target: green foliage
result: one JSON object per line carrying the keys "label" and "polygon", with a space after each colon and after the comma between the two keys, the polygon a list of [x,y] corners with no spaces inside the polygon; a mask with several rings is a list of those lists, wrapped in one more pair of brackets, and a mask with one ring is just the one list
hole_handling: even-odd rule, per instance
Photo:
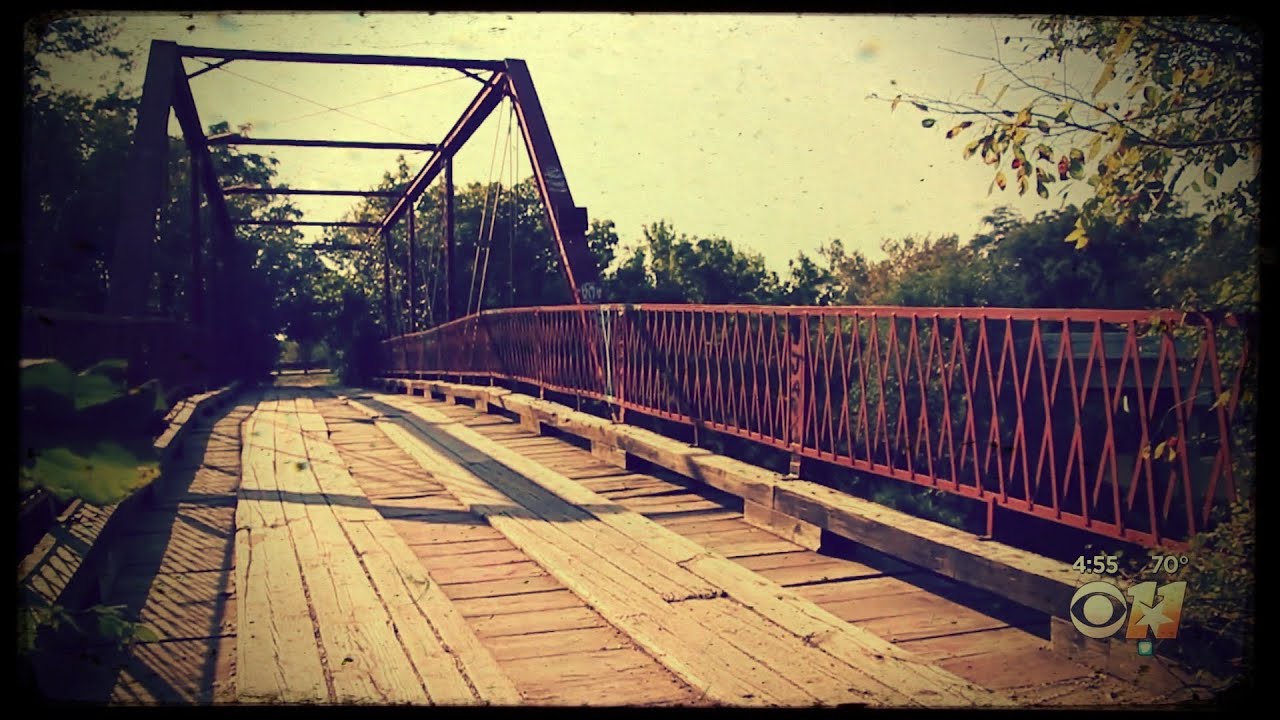
{"label": "green foliage", "polygon": [[130,619],[125,605],[93,605],[77,613],[57,604],[51,605],[26,605],[19,607],[17,619],[17,650],[19,655],[30,656],[43,649],[40,642],[43,633],[51,633],[65,642],[75,642],[82,645],[104,641],[120,648],[137,642],[153,642],[160,639],[158,633],[146,624]]}
{"label": "green foliage", "polygon": [[[1167,212],[1182,189],[1204,194],[1210,210],[1226,220],[1257,222],[1261,187],[1257,172],[1237,183],[1219,183],[1219,178],[1237,166],[1256,169],[1261,157],[1261,29],[1245,24],[1198,18],[1050,16],[1031,22],[1036,37],[1020,38],[1025,59],[990,58],[1008,82],[993,99],[984,74],[970,103],[905,94],[891,100],[894,107],[904,98],[918,107],[967,118],[946,137],[972,136],[963,150],[963,158],[978,157],[997,173],[993,184],[1004,190],[1003,171],[1013,169],[1020,195],[1034,183],[1037,193],[1048,198],[1050,183],[1088,183],[1094,190],[1074,228],[1064,237],[1082,248],[1094,240],[1099,226],[1131,226]],[[1077,88],[1067,70],[1093,63],[1101,66],[1089,91]],[[1009,86],[1019,89],[1001,103]]]}
{"label": "green foliage", "polygon": [[21,488],[43,487],[62,499],[74,497],[99,505],[118,501],[157,477],[160,462],[153,446],[167,407],[165,396],[154,381],[129,389],[124,380],[125,367],[121,360],[105,361],[78,373],[54,360],[23,368],[20,374],[22,455],[19,470]]}
{"label": "green foliage", "polygon": [[622,302],[659,302],[719,304],[730,303],[750,303],[769,304],[784,301],[787,295],[776,274],[766,269],[762,255],[739,251],[726,238],[700,238],[679,234],[663,220],[643,228],[642,242],[629,250],[611,278],[606,278],[605,286],[608,300]]}

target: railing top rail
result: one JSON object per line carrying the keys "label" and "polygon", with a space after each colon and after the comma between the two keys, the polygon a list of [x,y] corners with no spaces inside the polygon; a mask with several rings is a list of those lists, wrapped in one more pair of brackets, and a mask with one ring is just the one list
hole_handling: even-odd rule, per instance
{"label": "railing top rail", "polygon": [[796,315],[829,317],[884,316],[950,319],[977,319],[1022,321],[1132,323],[1154,322],[1201,324],[1208,322],[1221,323],[1234,327],[1249,316],[1221,312],[1160,309],[1038,308],[978,307],[926,307],[869,305],[824,306],[654,303],[608,303],[595,305],[577,304],[546,306],[530,306],[484,310],[423,331],[397,336],[404,338],[420,337],[482,318],[538,313],[619,311],[640,312],[706,312],[766,315]]}

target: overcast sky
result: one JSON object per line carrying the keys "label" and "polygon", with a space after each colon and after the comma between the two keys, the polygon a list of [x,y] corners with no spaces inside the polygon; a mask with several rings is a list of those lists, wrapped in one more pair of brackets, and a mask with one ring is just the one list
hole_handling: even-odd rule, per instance
{"label": "overcast sky", "polygon": [[[926,114],[904,104],[895,111],[868,96],[893,97],[900,89],[953,99],[970,94],[989,63],[967,55],[991,56],[1005,35],[1027,34],[1028,21],[995,16],[491,14],[205,14],[125,15],[123,45],[143,60],[151,38],[209,47],[527,60],[575,199],[596,219],[614,219],[624,243],[637,241],[645,224],[664,219],[691,236],[720,235],[764,255],[769,266],[783,272],[788,259],[834,237],[877,258],[882,238],[957,232],[964,240],[980,230],[980,219],[998,204],[1012,204],[1028,216],[1063,202],[1055,191],[1048,200],[1010,190],[987,195],[993,169],[960,156],[964,141],[944,139],[952,122],[942,116],[932,129],[921,128]],[[191,80],[203,124],[225,120],[257,137],[439,141],[478,88],[476,81],[450,70],[293,64],[238,61]],[[394,166],[396,151],[279,148],[279,181],[300,188],[368,188]],[[505,141],[505,105],[475,135],[455,165],[459,183],[488,179],[498,139]],[[298,198],[311,220],[337,219],[350,204],[344,200]],[[55,82],[79,85],[102,80],[100,65],[56,68]],[[428,158],[421,152],[407,157],[415,172]],[[144,61],[125,82],[140,87]],[[529,164],[521,149],[519,173],[526,176]],[[191,72],[203,65],[187,59]]]}

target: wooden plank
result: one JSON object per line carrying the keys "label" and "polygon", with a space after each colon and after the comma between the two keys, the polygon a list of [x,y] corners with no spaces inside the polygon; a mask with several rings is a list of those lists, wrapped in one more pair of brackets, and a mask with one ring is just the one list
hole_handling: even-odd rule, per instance
{"label": "wooden plank", "polygon": [[920,588],[896,576],[883,575],[868,567],[866,574],[861,578],[794,588],[794,592],[816,603],[823,604],[848,600],[853,601],[870,598],[918,592]]}
{"label": "wooden plank", "polygon": [[[523,685],[552,687],[575,683],[596,684],[601,678],[616,675],[636,674],[652,667],[653,661],[642,653],[619,649],[599,651],[577,655],[561,656],[552,664],[540,657],[508,660],[507,666],[511,668],[513,675],[520,677]],[[602,697],[602,704],[607,704],[609,700]]]}
{"label": "wooden plank", "polygon": [[430,576],[441,585],[446,585],[534,577],[547,574],[537,563],[527,560],[517,562],[476,567],[450,567],[431,569]]}
{"label": "wooden plank", "polygon": [[818,550],[822,543],[822,527],[788,516],[773,509],[748,500],[743,502],[745,521],[755,526],[766,530],[809,550]]}
{"label": "wooden plank", "polygon": [[791,552],[745,557],[737,560],[742,566],[756,571],[784,568],[790,568],[820,566],[828,562],[834,558],[806,550],[800,550]]}
{"label": "wooden plank", "polygon": [[[353,523],[349,529],[353,541],[365,552],[364,563],[370,574],[381,579],[380,586],[387,608],[393,619],[395,629],[425,686],[432,703],[440,705],[472,705],[480,701],[465,672],[460,667],[455,653],[446,648],[438,631],[417,599],[435,584],[416,572],[413,565],[398,565],[386,553],[378,551],[379,539],[374,537],[365,523]],[[510,702],[509,691],[499,679],[497,697]]]}
{"label": "wooden plank", "polygon": [[532,635],[512,635],[490,638],[487,643],[498,660],[504,662],[515,659],[552,658],[557,656],[618,649],[635,648],[626,637],[611,627],[593,627],[584,629],[564,630]]}
{"label": "wooden plank", "polygon": [[517,549],[510,548],[487,552],[456,553],[431,556],[418,555],[419,559],[428,571],[439,579],[434,572],[439,569],[449,569],[472,568],[515,563],[526,559],[525,555]]}
{"label": "wooden plank", "polygon": [[911,651],[919,657],[935,661],[1033,647],[1046,647],[1046,643],[1041,639],[1020,629],[1012,627],[1005,627],[964,635],[946,635],[898,642],[902,647]]}
{"label": "wooden plank", "polygon": [[643,514],[659,514],[683,512],[698,510],[719,510],[730,509],[717,502],[692,496],[688,498],[674,498],[660,496],[656,497],[648,497],[632,498],[620,501],[620,504],[635,512]]}
{"label": "wooden plank", "polygon": [[440,543],[414,550],[420,559],[452,557],[450,556],[483,553],[493,553],[518,550],[504,537],[496,540],[472,540],[454,543]]}
{"label": "wooden plank", "polygon": [[[548,530],[558,532],[569,528],[578,541],[593,548],[593,553],[603,553],[604,557],[625,558],[627,573],[640,581],[669,601],[690,597],[711,597],[718,592],[677,566],[664,562],[649,549],[603,523],[593,522],[594,516],[550,493],[529,483],[507,471],[503,480],[497,480],[503,491],[488,486],[476,476],[470,481],[460,478],[451,478],[464,486],[453,491],[483,514],[507,518],[510,513],[502,510],[517,502],[518,506],[536,514],[541,521],[550,521]],[[399,434],[405,432],[397,426],[391,426],[389,434],[403,443],[411,455],[415,454],[414,441]],[[478,459],[471,462],[489,474],[499,470],[487,458],[472,451],[469,455]],[[462,497],[470,488],[471,498]],[[499,521],[490,516],[491,524]],[[427,462],[423,467],[435,467]]]}
{"label": "wooden plank", "polygon": [[632,454],[758,504],[770,508],[980,588],[1003,595],[1043,612],[1061,616],[1066,612],[1062,602],[1084,579],[1060,562],[994,542],[981,541],[971,534],[918,518],[804,480],[782,480],[782,475],[698,449],[640,428],[610,425],[597,418],[513,392],[501,396],[499,404],[517,412],[536,410],[540,420],[593,440],[606,442]]}
{"label": "wooden plank", "polygon": [[540,634],[556,631],[604,627],[606,624],[597,613],[585,606],[521,612],[470,618],[478,636],[486,639],[498,636]]}
{"label": "wooden plank", "polygon": [[[331,677],[334,701],[344,704],[387,704],[426,703],[429,697],[398,637],[389,615],[368,577],[333,508],[325,499],[315,472],[323,471],[322,462],[311,453],[303,434],[312,423],[297,414],[294,401],[282,400],[275,421],[275,479],[285,499],[283,507]],[[294,495],[305,499],[301,502],[286,500]],[[355,496],[347,487],[344,496]]]}
{"label": "wooden plank", "polygon": [[468,472],[450,458],[414,440],[397,424],[380,420],[389,436],[432,471],[463,500],[475,504],[468,495],[475,494],[491,520],[510,540],[545,567],[555,569],[553,574],[596,609],[607,621],[621,629],[685,681],[707,690],[709,696],[738,704],[780,705],[797,704],[804,695],[797,687],[789,691],[779,686],[777,677],[758,678],[745,671],[752,660],[697,625],[672,627],[671,609],[679,606],[652,597],[652,590],[607,562],[583,562],[591,551],[545,524],[538,524],[525,517],[507,517],[502,509],[510,503],[495,502],[493,488],[483,489],[478,478],[469,483],[459,478]]}
{"label": "wooden plank", "polygon": [[748,530],[752,527],[744,521],[740,513],[729,511],[724,513],[716,513],[710,518],[702,514],[692,514],[654,521],[670,530],[685,536],[701,533],[709,534],[719,532]]}
{"label": "wooden plank", "polygon": [[1046,613],[1060,616],[1066,612],[1064,598],[1069,598],[1083,579],[1066,564],[993,542],[980,541],[973,535],[811,483],[797,482],[777,487],[775,509],[822,526],[835,533],[917,565],[985,590],[997,593]]}
{"label": "wooden plank", "polygon": [[568,589],[557,590],[529,593],[509,596],[462,599],[453,598],[453,602],[464,617],[472,617],[493,616],[514,613],[581,607],[585,607],[584,603]]}
{"label": "wooden plank", "polygon": [[[986,705],[1007,704],[1008,700],[916,658],[887,642],[853,626],[772,582],[665,529],[634,514],[601,513],[604,522],[629,525],[638,534],[654,538],[649,546],[729,592],[731,597],[753,609],[762,617],[781,625],[808,644],[822,649],[861,672],[881,698],[890,697],[898,701],[926,705],[982,704]],[[571,481],[529,468],[510,452],[480,438],[467,440],[507,465],[518,468],[530,478],[551,487],[570,501],[586,504],[600,503],[603,498]],[[392,400],[391,404],[429,420],[431,416],[421,408]]]}
{"label": "wooden plank", "polygon": [[410,546],[460,543],[476,541],[504,541],[504,536],[488,524],[464,524],[432,523],[427,519],[394,519],[388,521]]}
{"label": "wooden plank", "polygon": [[[517,704],[520,698],[516,688],[444,593],[421,568],[408,545],[394,532],[389,523],[379,519],[363,522],[347,521],[345,529],[368,574],[395,620],[395,628],[406,649],[419,648],[419,655],[414,661],[434,702],[442,704],[479,701],[497,704]],[[307,455],[312,458],[315,476],[327,497],[335,490],[343,493],[358,492],[358,487],[345,469],[337,452],[327,441],[327,433],[314,432],[303,437]],[[313,429],[323,426],[323,420],[308,398],[298,401],[298,410]],[[474,695],[470,689],[463,694],[463,683],[474,687]],[[466,677],[457,676],[460,668]]]}
{"label": "wooden plank", "polygon": [[788,567],[779,567],[756,570],[759,574],[783,586],[820,583],[864,577],[866,572],[865,566],[828,557],[827,562]]}
{"label": "wooden plank", "polygon": [[[869,678],[861,677],[857,670],[827,654],[807,648],[807,652],[797,652],[795,648],[795,636],[770,622],[761,623],[751,610],[736,603],[690,601],[681,605],[707,627],[720,634],[736,646],[778,674],[792,679],[812,695],[822,699],[826,704],[843,705],[871,703],[878,701],[877,692],[867,689]],[[738,631],[744,625],[750,626],[756,631],[745,633]]]}
{"label": "wooden plank", "polygon": [[646,517],[653,521],[664,525],[672,521],[695,521],[717,519],[741,519],[742,512],[730,509],[716,509],[714,510],[688,510],[672,512],[660,512],[648,511],[644,513]]}
{"label": "wooden plank", "polygon": [[239,597],[237,608],[237,668],[242,669],[235,683],[239,702],[294,703],[331,702],[315,636],[315,631],[284,514],[274,482],[274,402],[264,401],[244,425],[241,466],[244,473],[236,515],[236,586]]}
{"label": "wooden plank", "polygon": [[942,669],[924,662],[867,631],[852,625],[770,581],[724,558],[705,555],[693,559],[685,566],[727,588],[732,597],[833,656],[861,670],[909,698],[911,703],[928,706],[983,705],[1008,705],[1008,698],[991,692]]}
{"label": "wooden plank", "polygon": [[940,662],[941,667],[962,677],[970,678],[991,688],[1000,690],[1029,685],[1029,679],[1034,678],[1036,683],[1046,683],[1089,676],[1092,672],[1088,668],[1061,658],[1041,649],[1032,649],[1027,651],[999,652],[950,659]]}
{"label": "wooden plank", "polygon": [[447,595],[455,601],[476,598],[494,598],[518,596],[526,594],[565,589],[561,582],[551,575],[543,575],[524,578],[466,583],[451,585],[443,588]]}
{"label": "wooden plank", "polygon": [[[626,581],[621,579],[604,587],[588,587],[582,588],[570,586],[590,601],[590,592],[596,592],[603,594],[604,598],[596,597],[593,605],[604,614],[606,618],[613,623],[621,626],[629,620],[634,620],[634,616],[629,619],[620,615],[616,620],[607,610],[617,606],[613,603],[624,604],[634,613],[638,596],[642,594],[638,591],[627,593],[627,597],[618,597],[608,598],[608,593],[617,592],[626,587]],[[641,626],[632,626],[626,630],[635,639],[666,664],[678,674],[685,676],[686,682],[697,684],[696,680],[692,680],[686,674],[695,675],[690,672],[689,666],[682,664],[671,657],[661,643],[655,642],[651,634],[646,637],[645,632],[652,629]],[[553,482],[546,475],[535,470],[523,467],[520,460],[509,457],[509,452],[503,452],[498,448],[488,447],[481,445],[485,451],[494,456],[498,460],[521,467],[521,471],[540,482]],[[537,548],[527,546],[525,550],[536,556],[540,552],[547,553],[550,564],[544,562],[548,567],[557,566],[558,574],[570,575],[572,571],[571,565],[562,559],[556,562],[556,548],[545,546]],[[877,685],[876,690],[880,697],[891,696],[900,702],[909,702],[908,697],[892,688],[874,680],[872,674],[868,674],[866,682],[871,685]],[[718,635],[706,632],[701,624],[695,623],[688,631],[696,635],[688,635],[682,632],[683,637],[698,637],[705,648],[719,639]],[[700,560],[710,560],[710,556],[701,548],[694,544],[684,552],[684,566],[689,566]],[[566,479],[561,478],[565,484],[572,484],[572,487],[564,487],[563,491],[566,497],[577,493],[595,498],[598,502],[600,498],[584,488],[571,483]],[[942,694],[953,690],[947,687],[947,683],[937,681],[947,678],[945,674],[932,676],[932,687],[942,687],[943,693],[931,688],[931,693]],[[423,464],[432,468],[438,468],[447,464],[448,460],[431,451],[427,455],[435,455],[429,458],[431,464]],[[615,514],[606,511],[602,518],[614,521],[620,521],[625,518],[625,514]],[[752,661],[748,659],[735,665],[737,666],[737,673],[741,674],[745,669],[750,669]],[[733,648],[721,646],[721,650],[716,650],[722,656],[730,653],[741,652]],[[864,661],[874,654],[864,650],[859,660]],[[686,605],[686,602],[672,603],[673,609]],[[763,619],[772,617],[761,611],[758,618]],[[784,592],[777,585],[773,585],[777,592]],[[788,692],[781,688],[777,688],[775,692]],[[749,571],[739,568],[740,573],[749,573]],[[796,639],[803,636],[798,633],[794,633]],[[683,539],[670,533],[672,538]],[[442,478],[443,482],[448,483],[448,478]],[[819,611],[816,606],[811,608],[815,611]],[[660,530],[657,524],[653,528]],[[806,647],[802,642],[800,648]],[[515,537],[508,535],[515,541]],[[839,623],[838,619],[831,618]],[[498,523],[496,518],[493,523]],[[801,691],[806,697],[806,692]],[[950,702],[955,702],[953,697]],[[632,518],[638,517],[632,514]],[[572,499],[576,501],[577,497]]]}

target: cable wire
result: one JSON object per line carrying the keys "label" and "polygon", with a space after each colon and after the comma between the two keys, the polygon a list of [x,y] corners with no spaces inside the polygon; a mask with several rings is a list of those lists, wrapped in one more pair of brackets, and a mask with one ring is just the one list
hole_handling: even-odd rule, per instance
{"label": "cable wire", "polygon": [[403,132],[345,111],[305,97],[262,81],[251,78],[229,70],[224,67],[218,67],[216,70],[278,92],[294,98],[323,108],[327,111],[332,111],[370,125],[396,134],[410,140],[416,140],[413,136]]}

